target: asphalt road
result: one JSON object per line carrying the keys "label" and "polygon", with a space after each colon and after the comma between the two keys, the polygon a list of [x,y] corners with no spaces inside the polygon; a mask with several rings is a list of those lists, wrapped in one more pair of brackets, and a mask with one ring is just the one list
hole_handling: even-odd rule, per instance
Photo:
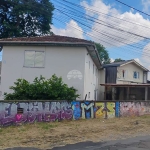
{"label": "asphalt road", "polygon": [[[49,150],[150,150],[150,136],[146,136],[142,137],[138,137],[124,140],[111,141],[107,142],[100,142],[96,143],[90,142],[83,142],[71,145],[67,145],[62,147],[56,147],[52,149],[46,149]],[[10,148],[5,150],[38,150],[40,149],[30,148],[23,148],[20,147],[16,148]]]}

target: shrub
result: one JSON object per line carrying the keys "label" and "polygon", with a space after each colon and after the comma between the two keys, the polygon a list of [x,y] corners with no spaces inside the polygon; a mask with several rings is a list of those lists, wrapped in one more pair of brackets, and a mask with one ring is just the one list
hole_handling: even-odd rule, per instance
{"label": "shrub", "polygon": [[51,78],[46,80],[44,77],[40,76],[40,78],[36,77],[33,82],[34,83],[30,83],[24,79],[18,79],[16,80],[18,81],[14,82],[14,86],[12,86],[9,88],[13,90],[13,93],[7,93],[3,94],[5,95],[4,99],[7,100],[68,100],[72,101],[73,100],[77,100],[75,99],[79,97],[79,95],[75,93],[78,91],[73,87],[68,87],[68,85],[63,83],[62,79],[61,77],[57,77],[54,73]]}

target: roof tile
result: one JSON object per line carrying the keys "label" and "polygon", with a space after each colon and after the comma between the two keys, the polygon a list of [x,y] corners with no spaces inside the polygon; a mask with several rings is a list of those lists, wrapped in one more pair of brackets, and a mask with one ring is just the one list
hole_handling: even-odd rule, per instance
{"label": "roof tile", "polygon": [[22,41],[26,42],[30,42],[28,41],[33,42],[31,41],[35,42],[37,41],[38,42],[65,42],[78,43],[82,43],[80,42],[85,43],[91,43],[93,42],[82,39],[70,37],[65,36],[53,35],[51,36],[44,36],[28,37],[24,37],[12,38],[8,38],[0,39],[0,42],[8,42],[6,41],[10,42],[9,41],[13,42],[17,42],[21,41],[24,42]]}

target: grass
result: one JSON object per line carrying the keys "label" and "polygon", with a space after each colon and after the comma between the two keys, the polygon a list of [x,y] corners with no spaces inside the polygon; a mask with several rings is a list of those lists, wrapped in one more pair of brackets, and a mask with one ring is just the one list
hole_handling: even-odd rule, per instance
{"label": "grass", "polygon": [[44,123],[40,123],[38,124],[41,129],[47,130],[57,127],[57,125],[56,124]]}
{"label": "grass", "polygon": [[[149,129],[150,121],[150,115],[145,115],[147,116],[135,117],[118,118],[108,119],[102,119],[104,118],[98,119],[81,120],[73,121],[69,121],[55,122],[51,123],[43,122],[40,123],[36,122],[32,124],[31,123],[22,125],[23,126],[12,126],[8,127],[0,128],[0,149],[4,149],[10,147],[15,147],[19,146],[28,147],[35,147],[43,149],[46,149],[55,146],[59,146],[59,144],[67,144],[79,142],[93,140],[91,141],[111,140],[124,138],[145,135],[150,135],[150,127]],[[138,120],[138,124],[136,123]]]}

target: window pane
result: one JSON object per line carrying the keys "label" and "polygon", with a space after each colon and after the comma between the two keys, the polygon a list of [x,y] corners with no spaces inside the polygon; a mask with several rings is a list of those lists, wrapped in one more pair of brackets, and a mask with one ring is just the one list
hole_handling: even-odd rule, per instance
{"label": "window pane", "polygon": [[136,78],[137,78],[137,72],[134,72],[134,73],[133,77]]}
{"label": "window pane", "polygon": [[34,61],[35,51],[25,51],[25,59],[24,66],[29,67],[34,67]]}
{"label": "window pane", "polygon": [[35,67],[44,67],[44,52],[37,52],[36,50],[35,57]]}

